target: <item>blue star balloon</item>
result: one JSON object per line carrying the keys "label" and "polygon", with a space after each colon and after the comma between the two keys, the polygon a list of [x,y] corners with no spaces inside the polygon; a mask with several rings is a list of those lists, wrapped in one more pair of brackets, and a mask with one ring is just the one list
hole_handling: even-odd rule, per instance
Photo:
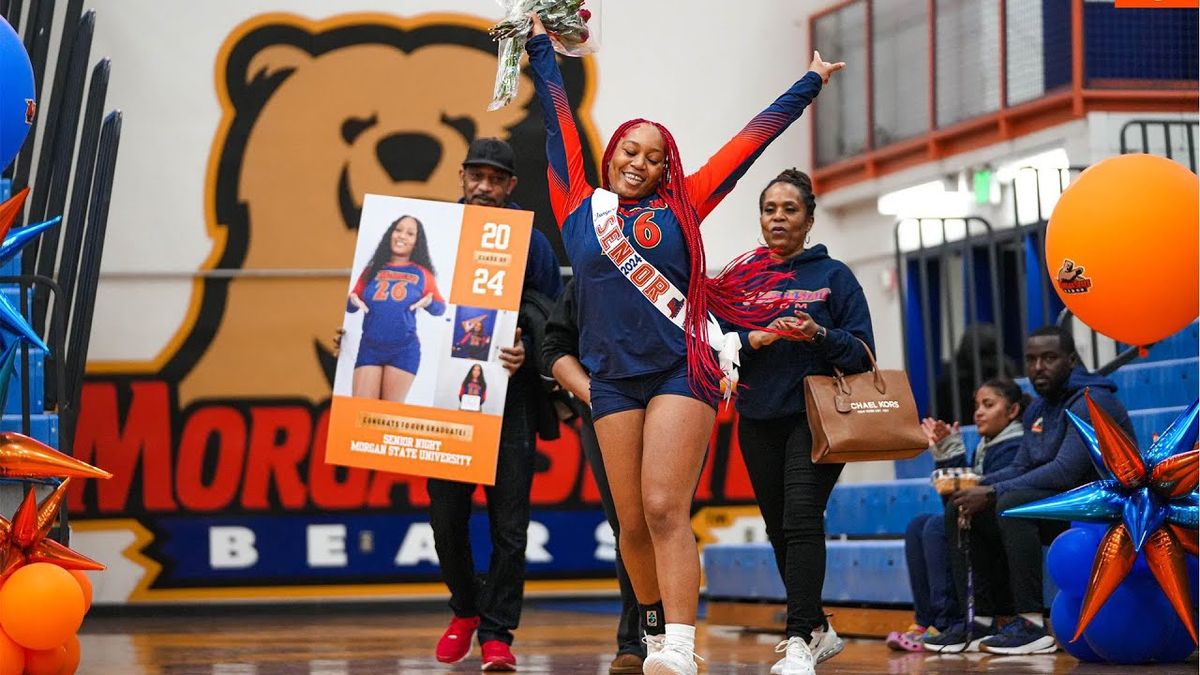
{"label": "blue star balloon", "polygon": [[[48,229],[61,223],[61,215],[45,222],[30,225],[9,231],[0,244],[0,265],[19,254],[23,247],[35,239]],[[0,295],[0,328],[27,340],[48,354],[50,350],[45,343],[17,308]]]}
{"label": "blue star balloon", "polygon": [[1099,546],[1074,637],[1078,639],[1097,612],[1128,573],[1138,553],[1143,553],[1153,574],[1195,642],[1196,627],[1190,606],[1190,584],[1183,555],[1186,551],[1196,555],[1200,538],[1197,527],[1200,516],[1200,495],[1196,491],[1200,478],[1200,449],[1196,448],[1200,429],[1199,419],[1200,399],[1192,404],[1143,453],[1114,420],[1084,393],[1094,426],[1073,414],[1067,413],[1087,446],[1101,479],[1055,496],[1006,510],[1004,516],[1114,523]]}
{"label": "blue star balloon", "polygon": [[8,261],[21,251],[25,245],[39,236],[46,230],[59,224],[62,219],[61,215],[41,223],[33,224],[11,230],[7,234],[0,245],[0,264]]}

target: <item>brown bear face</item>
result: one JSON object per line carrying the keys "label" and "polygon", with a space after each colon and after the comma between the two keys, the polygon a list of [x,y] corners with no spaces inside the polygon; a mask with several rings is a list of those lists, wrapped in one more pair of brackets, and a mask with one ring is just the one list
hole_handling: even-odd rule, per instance
{"label": "brown bear face", "polygon": [[[340,268],[350,259],[364,193],[373,193],[446,200],[460,197],[459,169],[471,138],[478,136],[508,137],[507,129],[523,119],[533,85],[525,75],[519,101],[494,113],[486,113],[496,61],[494,56],[478,50],[452,45],[428,45],[407,53],[387,45],[354,45],[313,57],[293,46],[281,45],[263,50],[250,62],[252,79],[289,71],[264,105],[246,143],[239,190],[248,209],[252,235],[244,265],[250,267]],[[296,246],[296,222],[306,221],[304,246]],[[436,98],[421,93],[440,90]]]}
{"label": "brown bear face", "polygon": [[[205,280],[196,324],[167,368],[182,375],[180,401],[235,396],[321,400],[328,397],[334,364],[330,342],[342,312],[349,280],[343,275],[352,258],[363,194],[373,193],[453,201],[462,197],[459,170],[471,139],[493,135],[510,141],[516,151],[520,179],[514,199],[537,214],[536,223],[562,251],[547,199],[543,125],[529,74],[522,74],[517,100],[497,112],[487,112],[496,73],[496,46],[488,37],[486,20],[440,15],[406,20],[376,15],[353,15],[317,22],[286,15],[267,15],[235,30],[222,50],[218,91],[225,113],[211,159],[210,222],[217,250],[210,258],[219,269],[299,270],[298,278]],[[581,102],[592,78],[589,64],[580,59],[563,59],[563,75],[572,101]],[[594,177],[595,137],[585,115],[579,115],[589,174]]]}

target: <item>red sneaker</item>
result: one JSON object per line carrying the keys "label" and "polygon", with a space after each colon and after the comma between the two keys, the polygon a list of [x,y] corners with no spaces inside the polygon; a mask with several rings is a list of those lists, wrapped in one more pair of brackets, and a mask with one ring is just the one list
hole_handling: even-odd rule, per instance
{"label": "red sneaker", "polygon": [[461,660],[470,652],[473,635],[480,622],[479,617],[459,617],[455,616],[437,643],[436,652],[436,657],[439,662],[448,663],[455,663]]}
{"label": "red sneaker", "polygon": [[498,640],[492,640],[482,643],[482,671],[516,671],[516,660],[512,653],[508,644]]}

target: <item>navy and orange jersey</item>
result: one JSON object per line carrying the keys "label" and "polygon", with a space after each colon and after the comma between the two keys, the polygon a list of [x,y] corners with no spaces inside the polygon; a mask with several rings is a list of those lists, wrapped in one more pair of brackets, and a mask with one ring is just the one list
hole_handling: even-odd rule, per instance
{"label": "navy and orange jersey", "polygon": [[[602,252],[592,224],[591,197],[595,188],[585,180],[581,145],[551,44],[546,36],[537,36],[526,43],[546,126],[551,202],[576,278],[581,279],[578,298],[581,362],[595,375],[607,378],[629,377],[673,368],[687,356],[683,332],[647,301]],[[721,202],[769,143],[800,116],[805,107],[819,92],[823,81],[815,72],[809,72],[730,140],[698,171],[685,179],[687,196],[702,220]],[[690,258],[678,219],[658,195],[653,194],[637,202],[621,200],[619,211],[623,233],[642,256],[651,263],[678,288],[686,291],[690,277]]]}
{"label": "navy and orange jersey", "polygon": [[[385,344],[398,339],[412,339],[416,329],[416,313],[411,309],[412,305],[427,294],[432,294],[432,302],[424,308],[430,315],[441,316],[445,311],[447,305],[437,289],[435,276],[426,268],[413,262],[399,265],[386,265],[377,272],[372,279],[367,279],[365,270],[352,291],[367,304],[368,311],[363,320],[363,341],[375,344]],[[354,312],[358,309],[354,302],[347,301],[347,312]]]}
{"label": "navy and orange jersey", "polygon": [[481,403],[486,402],[486,393],[487,389],[485,384],[479,382],[469,381],[461,385],[459,394],[460,400],[465,395],[473,395],[479,397]]}

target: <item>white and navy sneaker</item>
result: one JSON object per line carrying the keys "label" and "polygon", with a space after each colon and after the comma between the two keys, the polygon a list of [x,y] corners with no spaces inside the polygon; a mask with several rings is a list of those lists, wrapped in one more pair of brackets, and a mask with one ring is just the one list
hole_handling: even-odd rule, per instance
{"label": "white and navy sneaker", "polygon": [[940,634],[926,637],[923,641],[925,651],[941,653],[952,653],[979,652],[981,643],[986,639],[997,634],[994,626],[988,626],[976,621],[968,634],[967,625],[965,621],[952,626]]}
{"label": "white and navy sneaker", "polygon": [[996,634],[980,642],[980,649],[992,654],[1013,655],[1048,654],[1055,652],[1058,648],[1055,638],[1047,632],[1045,628],[1034,623],[1023,617],[1018,617],[1008,623]]}

